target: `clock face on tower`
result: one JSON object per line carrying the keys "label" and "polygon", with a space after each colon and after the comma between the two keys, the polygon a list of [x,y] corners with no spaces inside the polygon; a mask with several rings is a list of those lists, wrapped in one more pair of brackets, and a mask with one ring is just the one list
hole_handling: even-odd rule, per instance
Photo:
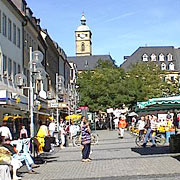
{"label": "clock face on tower", "polygon": [[80,36],[81,39],[84,39],[85,38],[85,34],[83,33],[81,33]]}

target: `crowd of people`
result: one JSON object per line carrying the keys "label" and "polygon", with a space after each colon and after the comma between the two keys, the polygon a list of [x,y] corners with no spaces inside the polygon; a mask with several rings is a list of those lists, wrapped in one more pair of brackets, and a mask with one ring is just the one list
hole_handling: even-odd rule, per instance
{"label": "crowd of people", "polygon": [[[60,146],[61,150],[65,148],[67,139],[67,134],[72,139],[78,131],[81,131],[82,162],[91,162],[90,156],[91,142],[91,132],[90,125],[87,119],[83,115],[81,119],[81,124],[78,126],[73,124],[73,121],[69,124],[62,119],[60,119],[59,128],[58,126],[59,134],[59,138],[55,138],[56,125],[53,118],[49,124],[42,122],[35,137],[30,138],[27,129],[23,124],[19,134],[19,138],[15,140],[5,120],[0,128],[0,164],[5,164],[12,167],[12,179],[15,180],[21,179],[21,177],[17,176],[17,170],[25,164],[28,170],[28,173],[37,174],[37,172],[33,170],[33,168],[39,166],[34,163],[34,159],[32,150],[32,146],[34,143],[34,150],[39,157],[43,152],[52,152],[53,148],[52,143]],[[6,177],[7,180],[9,179]],[[50,139],[50,141],[47,140]]]}
{"label": "crowd of people", "polygon": [[[0,128],[0,163],[8,164],[12,166],[13,176],[13,180],[21,179],[22,178],[17,176],[17,171],[24,163],[28,169],[28,173],[36,174],[37,172],[32,169],[37,166],[32,157],[32,144],[34,144],[34,149],[38,156],[45,152],[52,152],[54,145],[59,145],[61,149],[65,149],[67,142],[67,136],[72,140],[74,136],[76,136],[77,132],[81,132],[81,140],[82,158],[82,162],[90,162],[91,160],[90,156],[91,148],[91,133],[90,124],[84,115],[82,117],[80,123],[78,126],[71,121],[67,122],[60,118],[59,127],[57,128],[55,123],[53,119],[51,119],[51,122],[47,124],[44,122],[42,122],[37,133],[35,137],[30,138],[25,126],[23,124],[19,134],[19,140],[13,140],[13,136],[10,131],[5,120]],[[131,121],[131,127],[138,128],[139,134],[141,135],[145,133],[146,134],[144,140],[143,147],[146,147],[149,136],[151,139],[152,147],[155,147],[156,145],[153,133],[159,128],[164,127],[174,128],[175,124],[171,114],[167,113],[166,120],[160,120],[154,115],[147,115],[139,117],[139,120],[137,117],[133,117]],[[120,115],[120,117],[114,118],[114,124],[119,136],[119,138],[124,139],[124,131],[128,124],[125,115]],[[60,139],[55,136],[55,131],[56,133],[58,129]]]}
{"label": "crowd of people", "polygon": [[138,121],[137,118],[134,118],[131,123],[131,127],[129,128],[137,128],[140,136],[145,133],[145,137],[144,142],[142,146],[145,147],[146,147],[148,140],[148,138],[150,138],[152,143],[152,147],[154,147],[156,146],[155,139],[155,135],[157,131],[162,132],[167,136],[166,133],[167,132],[171,131],[175,133],[175,128],[177,123],[174,120],[174,119],[170,113],[168,113],[165,119],[158,119],[158,117],[152,114],[153,115],[147,115],[143,116],[143,114]]}
{"label": "crowd of people", "polygon": [[27,131],[23,125],[19,135],[19,140],[12,140],[12,135],[5,121],[4,121],[1,127],[0,128],[0,162],[7,165],[12,166],[13,176],[13,180],[17,180],[22,178],[20,177],[18,177],[17,174],[17,170],[25,163],[26,166],[28,170],[28,173],[33,174],[37,174],[37,172],[33,170],[33,168],[39,166],[35,164],[28,147],[29,141],[30,143],[30,138],[28,139]]}

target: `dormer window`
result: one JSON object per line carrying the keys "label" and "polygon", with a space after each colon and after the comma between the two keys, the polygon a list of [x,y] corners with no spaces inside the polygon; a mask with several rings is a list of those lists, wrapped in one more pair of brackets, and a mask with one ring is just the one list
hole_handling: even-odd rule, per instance
{"label": "dormer window", "polygon": [[173,70],[171,71],[175,70],[175,65],[172,63],[170,63],[169,66],[169,70]]}
{"label": "dormer window", "polygon": [[161,70],[166,70],[166,65],[167,64],[163,63],[161,65]]}
{"label": "dormer window", "polygon": [[159,56],[159,61],[164,61],[164,55],[161,53]]}
{"label": "dormer window", "polygon": [[167,61],[172,61],[173,59],[172,53],[171,55],[170,52],[167,56]]}
{"label": "dormer window", "polygon": [[144,61],[148,61],[148,55],[146,54],[145,53],[142,57],[143,62]]}
{"label": "dormer window", "polygon": [[151,61],[156,61],[156,56],[157,55],[153,54],[151,56]]}
{"label": "dormer window", "polygon": [[88,67],[88,61],[86,59],[84,66],[87,67]]}

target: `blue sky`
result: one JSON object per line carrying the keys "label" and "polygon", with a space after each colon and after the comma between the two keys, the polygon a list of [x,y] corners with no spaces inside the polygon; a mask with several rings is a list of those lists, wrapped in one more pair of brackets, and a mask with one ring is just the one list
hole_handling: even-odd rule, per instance
{"label": "blue sky", "polygon": [[93,55],[101,55],[110,54],[116,61],[117,65],[120,65],[123,61],[123,56],[131,55],[138,47],[147,45],[148,46],[171,46],[180,47],[180,0],[26,0],[36,17],[41,19],[41,27],[48,30],[50,35],[64,50],[68,56],[75,56],[75,36],[74,32],[80,24],[80,19],[83,11],[85,14],[87,24],[90,28],[92,32],[92,41]]}

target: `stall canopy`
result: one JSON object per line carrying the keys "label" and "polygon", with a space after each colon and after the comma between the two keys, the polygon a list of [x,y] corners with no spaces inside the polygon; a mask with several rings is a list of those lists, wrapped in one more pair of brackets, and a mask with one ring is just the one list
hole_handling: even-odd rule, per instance
{"label": "stall canopy", "polygon": [[73,115],[66,116],[65,119],[67,120],[72,119],[70,120],[75,121],[80,120],[81,116],[80,114],[71,114]]}
{"label": "stall canopy", "polygon": [[144,111],[149,110],[147,111],[165,110],[169,110],[180,109],[180,96],[174,96],[170,97],[156,98],[149,99],[148,101],[142,102],[137,102],[136,111]]}

